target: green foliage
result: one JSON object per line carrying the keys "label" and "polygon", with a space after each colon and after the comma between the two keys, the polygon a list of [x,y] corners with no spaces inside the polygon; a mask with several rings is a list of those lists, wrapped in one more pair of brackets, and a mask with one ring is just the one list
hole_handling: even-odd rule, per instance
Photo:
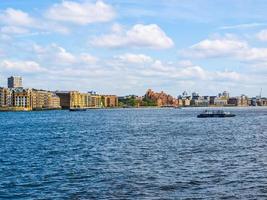
{"label": "green foliage", "polygon": [[148,98],[144,98],[142,101],[141,105],[144,106],[157,106],[156,102]]}
{"label": "green foliage", "polygon": [[130,107],[147,106],[155,106],[157,105],[155,101],[152,100],[147,98],[143,98],[142,101],[138,99],[133,95],[134,96],[131,96],[127,98],[123,99],[119,99],[119,106],[122,107],[126,107],[124,106]]}
{"label": "green foliage", "polygon": [[132,96],[130,97],[125,99],[121,99],[119,100],[119,104],[121,107],[126,106],[133,107],[137,107],[139,103],[139,101],[134,97],[136,96]]}

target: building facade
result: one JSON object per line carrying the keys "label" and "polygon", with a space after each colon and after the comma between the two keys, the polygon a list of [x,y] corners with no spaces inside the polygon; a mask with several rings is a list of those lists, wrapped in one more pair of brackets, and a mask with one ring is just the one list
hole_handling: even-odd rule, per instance
{"label": "building facade", "polygon": [[228,105],[235,106],[237,106],[244,107],[249,105],[249,100],[247,96],[243,95],[239,96],[241,97],[230,97],[228,100]]}
{"label": "building facade", "polygon": [[0,107],[9,107],[13,106],[12,94],[12,90],[7,88],[0,88]]}
{"label": "building facade", "polygon": [[32,110],[32,91],[31,89],[15,88],[13,90],[13,107],[17,108],[19,110]]}
{"label": "building facade", "polygon": [[59,109],[61,108],[60,103],[60,98],[54,93],[49,91],[41,90],[33,90],[32,93],[32,109],[34,110],[51,109]]}
{"label": "building facade", "polygon": [[103,106],[108,108],[111,107],[118,107],[118,97],[115,95],[103,95],[102,98],[102,102]]}
{"label": "building facade", "polygon": [[103,105],[101,100],[101,96],[96,94],[86,93],[81,93],[77,91],[66,91],[60,92],[62,91],[57,91],[56,94],[60,99],[60,105],[63,109],[76,108],[101,108]]}

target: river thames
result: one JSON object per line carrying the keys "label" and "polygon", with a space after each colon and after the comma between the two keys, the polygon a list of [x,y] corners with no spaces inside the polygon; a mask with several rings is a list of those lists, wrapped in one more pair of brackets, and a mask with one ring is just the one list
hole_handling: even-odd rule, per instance
{"label": "river thames", "polygon": [[85,112],[54,111],[36,112],[0,113],[0,199],[163,199],[267,199],[267,108],[226,108],[238,116],[231,118],[218,118],[200,119],[196,117],[203,109],[185,108],[187,109],[129,109],[89,110]]}

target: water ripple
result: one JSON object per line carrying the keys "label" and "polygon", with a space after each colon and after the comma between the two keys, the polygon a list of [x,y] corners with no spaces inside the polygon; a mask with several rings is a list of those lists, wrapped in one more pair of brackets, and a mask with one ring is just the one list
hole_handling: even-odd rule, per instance
{"label": "water ripple", "polygon": [[21,113],[0,113],[0,199],[150,199],[263,199],[267,199],[267,151],[267,108],[249,108],[228,108],[238,116],[230,119],[199,119],[195,117],[202,110],[198,109],[142,109],[92,110],[81,113],[73,113],[66,111],[57,111]]}

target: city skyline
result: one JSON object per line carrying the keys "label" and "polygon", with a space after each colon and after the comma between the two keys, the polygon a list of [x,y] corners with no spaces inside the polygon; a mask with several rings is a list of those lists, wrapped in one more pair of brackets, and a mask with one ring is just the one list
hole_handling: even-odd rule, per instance
{"label": "city skyline", "polygon": [[267,7],[264,2],[259,0],[255,1],[212,1],[208,0],[200,1],[161,1],[155,2],[147,0],[142,2],[114,0],[110,1],[65,1],[49,0],[42,3],[30,0],[26,2],[12,0],[0,4],[0,86],[6,86],[6,78],[12,75],[24,77],[23,85],[27,87],[40,88],[50,90],[79,90],[83,91],[94,90],[104,94],[113,94],[122,95],[133,94],[142,95],[149,88],[159,91],[163,90],[175,96],[185,90],[191,93],[195,91],[201,94],[217,95],[220,91],[230,91],[232,96],[243,94],[250,96],[258,96],[262,87],[262,96],[267,96],[266,84],[267,66],[267,28],[265,11]]}
{"label": "city skyline", "polygon": [[[111,94],[101,94],[96,91],[92,90],[82,91],[76,88],[77,89],[69,90],[46,90],[42,88],[26,87],[22,84],[23,77],[19,76],[11,76],[7,78],[7,82],[6,86],[0,86],[1,89],[8,89],[12,90],[17,89],[25,89],[41,91],[45,91],[55,93],[59,92],[61,93],[78,92],[82,92],[83,94],[100,95],[112,96],[116,96],[124,98],[132,97],[134,96],[138,98],[141,97],[145,97],[148,91],[149,92],[154,90],[150,88],[145,89],[146,94],[139,95],[131,93],[130,90],[127,94],[123,95]],[[241,97],[243,96],[247,98],[259,99],[261,98],[266,99],[266,97],[262,95],[262,87],[259,93],[259,94],[254,96],[250,96],[244,93],[235,96],[231,95],[230,91],[223,90],[225,91],[219,91],[218,90],[216,94],[201,94],[197,91],[189,92],[185,90],[181,93],[172,96],[177,99],[181,98],[196,97],[228,97],[226,98],[233,97]],[[165,92],[167,91],[160,90],[158,94],[163,93],[171,96],[171,94],[166,94]]]}

